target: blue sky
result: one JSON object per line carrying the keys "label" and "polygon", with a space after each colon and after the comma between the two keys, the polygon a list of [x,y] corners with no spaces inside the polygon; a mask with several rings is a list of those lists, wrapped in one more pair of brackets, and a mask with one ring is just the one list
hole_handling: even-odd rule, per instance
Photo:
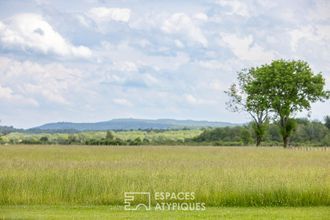
{"label": "blue sky", "polygon": [[[26,128],[49,122],[60,121],[88,122],[130,117],[139,118],[168,118],[244,122],[249,120],[248,115],[229,112],[224,105],[228,99],[224,93],[235,80],[237,71],[243,68],[262,64],[278,58],[307,60],[315,72],[322,72],[330,89],[330,1],[324,0],[309,1],[305,0],[282,1],[260,0],[151,1],[123,0],[111,1],[83,0],[64,1],[38,0],[10,1],[0,0],[0,98],[1,102],[0,115],[1,123]],[[313,104],[311,118],[322,119],[330,111],[330,102]]]}

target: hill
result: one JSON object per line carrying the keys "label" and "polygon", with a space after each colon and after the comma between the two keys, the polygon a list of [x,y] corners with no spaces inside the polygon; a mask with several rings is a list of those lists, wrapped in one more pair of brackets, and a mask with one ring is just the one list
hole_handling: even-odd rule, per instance
{"label": "hill", "polygon": [[134,130],[143,129],[141,130],[150,129],[175,129],[192,128],[215,127],[219,127],[234,126],[239,124],[235,124],[226,122],[215,122],[205,121],[185,120],[163,119],[152,120],[145,119],[112,119],[114,120],[100,122],[90,123],[82,123],[62,122],[50,123],[35,127],[30,129],[35,130],[69,130],[86,131],[109,130]]}

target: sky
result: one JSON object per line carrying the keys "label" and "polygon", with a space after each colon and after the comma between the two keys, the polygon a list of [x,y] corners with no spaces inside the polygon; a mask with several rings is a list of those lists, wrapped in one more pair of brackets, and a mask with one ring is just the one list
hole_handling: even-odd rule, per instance
{"label": "sky", "polygon": [[[115,118],[145,118],[150,119],[163,118],[223,121],[240,123],[250,121],[245,113],[233,113],[227,110],[225,104],[229,97],[224,93],[235,80],[239,70],[271,62],[275,59],[301,59],[308,62],[315,73],[321,72],[326,80],[326,87],[330,90],[330,0],[278,0],[214,0],[194,1],[190,0],[174,1],[118,0],[114,1],[100,0],[56,0],[0,0],[0,124],[26,128],[57,121],[90,122],[109,120]],[[314,103],[310,117],[321,120],[330,111],[330,102]],[[306,116],[305,112],[298,116]]]}

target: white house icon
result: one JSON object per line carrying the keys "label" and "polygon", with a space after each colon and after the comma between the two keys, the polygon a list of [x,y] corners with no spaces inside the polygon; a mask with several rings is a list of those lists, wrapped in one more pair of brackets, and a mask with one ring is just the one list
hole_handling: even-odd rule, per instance
{"label": "white house icon", "polygon": [[[150,192],[125,192],[124,195],[124,201],[125,207],[124,205],[124,210],[138,210],[144,208],[146,209],[144,210],[150,210],[151,208],[151,201]],[[139,199],[141,202],[141,200],[146,202],[142,203],[132,204],[135,201]]]}

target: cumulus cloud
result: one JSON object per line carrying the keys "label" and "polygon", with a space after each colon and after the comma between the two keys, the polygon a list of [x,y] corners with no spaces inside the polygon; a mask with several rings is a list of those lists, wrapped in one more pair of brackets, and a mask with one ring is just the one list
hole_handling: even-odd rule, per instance
{"label": "cumulus cloud", "polygon": [[216,91],[224,91],[229,87],[223,84],[225,83],[222,83],[222,82],[218,80],[214,80],[214,81],[209,83],[210,88]]}
{"label": "cumulus cloud", "polygon": [[167,70],[174,70],[178,68],[183,65],[187,64],[190,60],[188,54],[182,52],[178,52],[173,56],[165,56],[161,54],[157,55],[153,54],[153,55],[146,54],[145,52],[131,46],[126,42],[119,44],[113,44],[109,42],[105,41],[101,43],[101,48],[98,54],[95,54],[100,58],[100,62],[104,62],[110,59],[114,63],[114,67],[118,68],[119,66],[123,67],[123,71],[126,68],[133,70],[142,66],[148,66],[158,70],[166,69]]}
{"label": "cumulus cloud", "polygon": [[118,86],[124,89],[147,89],[154,88],[160,85],[158,79],[151,74],[149,73],[142,74],[138,74],[138,75],[131,72],[122,72],[119,74],[110,71],[108,72],[103,73],[103,77],[100,78],[102,84],[103,83]]}
{"label": "cumulus cloud", "polygon": [[117,98],[112,100],[113,102],[114,103],[120,105],[129,107],[133,105],[131,102],[126,99],[122,98]]}
{"label": "cumulus cloud", "polygon": [[249,9],[247,5],[242,1],[236,0],[217,0],[219,1],[215,2],[221,6],[226,7],[230,10],[227,11],[227,14],[232,15],[237,15],[245,17],[249,17],[250,15]]}
{"label": "cumulus cloud", "polygon": [[6,85],[1,87],[1,93],[0,97],[12,100],[14,102],[19,102],[23,99],[36,106],[38,101],[45,103],[64,105],[70,105],[70,100],[71,96],[81,89],[80,76],[81,74],[79,70],[75,69],[67,68],[60,64],[47,64],[43,65],[29,61],[23,61],[23,62],[7,58],[0,57],[0,69],[2,81],[1,80],[2,85]]}
{"label": "cumulus cloud", "polygon": [[7,102],[14,105],[21,105],[38,106],[39,104],[37,101],[32,98],[27,98],[19,94],[15,94],[13,90],[11,88],[2,86],[0,84],[0,98],[3,104]]}
{"label": "cumulus cloud", "polygon": [[165,20],[161,28],[165,33],[172,34],[179,34],[187,37],[188,39],[198,43],[205,47],[209,46],[208,45],[208,42],[206,38],[200,28],[196,25],[195,25],[190,17],[183,13],[175,13]]}
{"label": "cumulus cloud", "polygon": [[133,62],[126,61],[122,61],[120,62],[114,62],[112,66],[112,69],[120,71],[129,72],[134,72],[138,71],[138,66]]}
{"label": "cumulus cloud", "polygon": [[223,69],[225,66],[223,62],[216,60],[204,60],[196,62],[202,67],[209,69],[215,70],[219,69]]}
{"label": "cumulus cloud", "polygon": [[191,105],[203,105],[213,104],[216,102],[213,100],[206,100],[201,98],[197,98],[197,97],[191,94],[185,94],[183,97],[186,102]]}
{"label": "cumulus cloud", "polygon": [[244,37],[240,37],[235,34],[224,33],[222,34],[221,35],[222,41],[225,43],[221,45],[230,48],[233,53],[234,53],[236,57],[243,60],[261,62],[268,62],[275,58],[275,54],[277,54],[273,51],[267,51],[263,48],[257,44],[253,42],[253,37],[250,35]]}
{"label": "cumulus cloud", "polygon": [[313,26],[309,25],[305,25],[307,26],[302,26],[296,29],[291,30],[290,32],[291,38],[291,50],[296,51],[299,45],[299,42],[302,40],[312,41],[316,43],[321,42],[326,42],[330,41],[330,25],[315,25]]}
{"label": "cumulus cloud", "polygon": [[198,14],[197,12],[194,16],[195,19],[205,22],[208,20],[208,16],[204,13],[200,12]]}
{"label": "cumulus cloud", "polygon": [[185,46],[184,45],[180,40],[176,39],[174,42],[176,47],[179,48],[184,48]]}
{"label": "cumulus cloud", "polygon": [[128,22],[130,18],[131,10],[127,8],[113,8],[101,7],[97,7],[89,10],[88,14],[95,22],[99,23],[112,21],[123,22]]}
{"label": "cumulus cloud", "polygon": [[309,10],[309,14],[308,18],[315,21],[329,21],[330,17],[330,2],[327,0],[319,0],[314,2],[314,7],[310,7]]}
{"label": "cumulus cloud", "polygon": [[12,49],[17,49],[25,51],[33,51],[44,54],[51,54],[63,57],[72,57],[87,58],[91,56],[91,52],[89,48],[84,46],[75,46],[65,39],[57,32],[53,28],[52,26],[39,15],[35,14],[30,14],[18,14],[1,22],[0,20],[0,40],[2,47]]}

